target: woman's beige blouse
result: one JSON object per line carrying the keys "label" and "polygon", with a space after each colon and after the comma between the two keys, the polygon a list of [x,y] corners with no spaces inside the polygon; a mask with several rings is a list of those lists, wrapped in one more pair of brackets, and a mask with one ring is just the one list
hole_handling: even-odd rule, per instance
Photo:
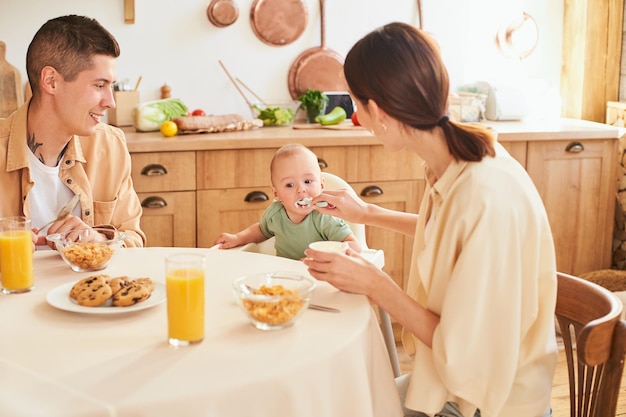
{"label": "woman's beige blouse", "polygon": [[403,339],[408,350],[415,348],[414,370],[407,395],[406,407],[433,415],[447,401],[457,401],[465,417],[472,417],[477,407],[483,416],[530,417],[543,415],[549,408],[550,395],[557,358],[554,318],[556,298],[556,271],[553,241],[546,213],[539,194],[526,172],[501,146],[497,144],[497,156],[478,163],[453,162],[439,180],[428,186],[420,208],[420,217],[416,230],[408,290],[418,301],[442,318],[435,331],[432,351],[411,335]]}

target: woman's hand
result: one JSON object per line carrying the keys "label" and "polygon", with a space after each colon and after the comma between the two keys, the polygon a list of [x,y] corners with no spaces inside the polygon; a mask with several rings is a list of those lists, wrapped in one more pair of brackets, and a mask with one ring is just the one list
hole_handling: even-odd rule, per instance
{"label": "woman's hand", "polygon": [[[354,223],[367,223],[363,220],[367,211],[368,204],[355,195],[345,190],[324,190],[320,195],[314,198],[311,204],[313,208],[323,214],[327,214],[335,216]],[[321,207],[314,204],[318,202],[327,202],[329,206]]]}
{"label": "woman's hand", "polygon": [[309,273],[315,278],[322,281],[326,281],[338,289],[348,292],[367,295],[370,299],[374,289],[381,278],[385,279],[386,274],[370,262],[369,262],[352,249],[348,249],[346,253],[334,253],[318,251],[308,248],[305,252],[306,258],[303,259],[304,264],[307,265]]}

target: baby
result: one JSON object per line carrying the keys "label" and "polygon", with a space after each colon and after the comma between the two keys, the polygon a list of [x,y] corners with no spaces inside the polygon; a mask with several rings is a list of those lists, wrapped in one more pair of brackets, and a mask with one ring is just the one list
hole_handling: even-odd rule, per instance
{"label": "baby", "polygon": [[294,259],[302,259],[309,244],[315,241],[327,240],[347,242],[354,251],[361,252],[361,245],[346,223],[342,219],[319,213],[310,204],[310,199],[319,195],[324,187],[323,180],[316,155],[302,144],[290,144],[284,146],[277,151],[271,162],[270,169],[272,185],[275,200],[265,211],[260,221],[237,233],[222,233],[215,242],[222,249],[232,248],[253,242],[259,243],[275,236],[275,249],[278,256]]}

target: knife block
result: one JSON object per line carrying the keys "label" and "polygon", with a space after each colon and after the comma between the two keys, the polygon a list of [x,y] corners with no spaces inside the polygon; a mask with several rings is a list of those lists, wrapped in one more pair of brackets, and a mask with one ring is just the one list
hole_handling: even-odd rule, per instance
{"label": "knife block", "polygon": [[133,126],[132,110],[139,104],[139,91],[134,90],[132,91],[116,91],[113,93],[114,99],[116,103],[116,107],[108,110],[108,123],[112,125],[120,127],[125,126]]}

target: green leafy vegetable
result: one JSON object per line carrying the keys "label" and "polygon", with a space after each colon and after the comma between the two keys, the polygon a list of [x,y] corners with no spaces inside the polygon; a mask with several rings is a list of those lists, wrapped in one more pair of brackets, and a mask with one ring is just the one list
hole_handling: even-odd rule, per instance
{"label": "green leafy vegetable", "polygon": [[158,131],[162,123],[177,117],[187,115],[187,108],[183,102],[179,99],[161,99],[142,103],[133,109],[133,117],[134,127],[139,131]]}
{"label": "green leafy vegetable", "polygon": [[305,110],[307,114],[307,118],[308,122],[312,123],[318,115],[322,114],[326,107],[329,102],[329,98],[326,94],[319,90],[308,89],[305,93],[299,96],[297,100],[301,102],[301,105]]}
{"label": "green leafy vegetable", "polygon": [[255,104],[253,107],[258,113],[257,118],[263,120],[264,126],[285,125],[291,124],[295,116],[295,110],[291,109],[291,108],[273,107],[262,108]]}

